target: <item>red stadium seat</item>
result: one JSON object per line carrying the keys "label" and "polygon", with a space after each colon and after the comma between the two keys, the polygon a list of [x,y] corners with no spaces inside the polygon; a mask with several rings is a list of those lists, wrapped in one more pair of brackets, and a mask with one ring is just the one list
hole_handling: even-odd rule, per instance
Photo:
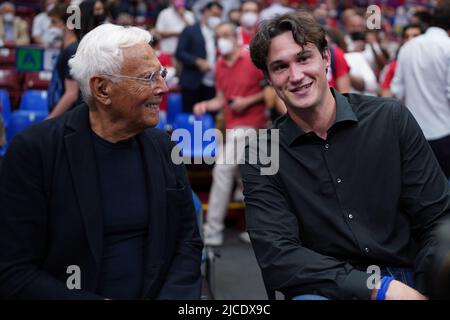
{"label": "red stadium seat", "polygon": [[29,6],[22,6],[18,5],[20,6],[16,6],[16,15],[22,18],[26,18],[24,19],[30,18],[32,19],[36,14],[37,13],[35,9]]}
{"label": "red stadium seat", "polygon": [[13,109],[17,108],[21,95],[20,75],[18,71],[14,69],[10,68],[11,69],[0,69],[0,89],[7,89],[9,93],[11,100],[11,104]]}
{"label": "red stadium seat", "polygon": [[3,67],[14,67],[16,62],[16,50],[15,48],[11,48],[3,47],[1,48],[0,49],[0,66]]}
{"label": "red stadium seat", "polygon": [[0,69],[0,88],[8,89],[9,90],[16,91],[20,90],[20,79],[18,71],[14,69]]}
{"label": "red stadium seat", "polygon": [[47,71],[41,71],[37,72],[26,72],[25,75],[23,90],[31,89],[40,90],[47,90],[51,79],[51,72]]}

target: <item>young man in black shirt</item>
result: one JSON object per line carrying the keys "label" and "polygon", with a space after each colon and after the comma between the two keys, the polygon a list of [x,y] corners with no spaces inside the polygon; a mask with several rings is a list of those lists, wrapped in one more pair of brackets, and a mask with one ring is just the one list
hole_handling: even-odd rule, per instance
{"label": "young man in black shirt", "polygon": [[250,46],[253,63],[262,70],[287,108],[287,114],[274,123],[274,129],[279,129],[279,171],[273,175],[261,175],[262,164],[247,159],[246,164],[241,166],[246,206],[247,228],[268,289],[281,291],[290,299],[427,299],[427,273],[437,241],[433,231],[450,213],[450,200],[448,183],[441,171],[418,125],[408,110],[397,101],[351,94],[342,95],[328,86],[326,74],[330,64],[330,56],[323,28],[307,13],[297,12],[277,17],[261,25]]}

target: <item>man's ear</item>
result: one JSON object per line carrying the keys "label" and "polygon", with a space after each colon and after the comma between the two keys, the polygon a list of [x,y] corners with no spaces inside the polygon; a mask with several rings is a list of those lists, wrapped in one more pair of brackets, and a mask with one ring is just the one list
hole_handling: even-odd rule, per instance
{"label": "man's ear", "polygon": [[326,69],[329,69],[331,64],[331,53],[329,47],[326,47],[324,50],[322,55],[324,60],[326,61]]}
{"label": "man's ear", "polygon": [[91,91],[92,97],[93,99],[98,101],[102,104],[105,105],[109,105],[111,102],[110,96],[111,90],[111,82],[107,79],[103,77],[97,76],[95,76],[91,78],[89,83]]}

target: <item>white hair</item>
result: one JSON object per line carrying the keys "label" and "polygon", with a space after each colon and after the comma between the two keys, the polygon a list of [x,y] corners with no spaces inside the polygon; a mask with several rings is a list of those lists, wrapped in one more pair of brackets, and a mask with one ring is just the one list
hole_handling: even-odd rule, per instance
{"label": "white hair", "polygon": [[82,95],[85,101],[90,105],[91,93],[89,82],[92,77],[101,74],[116,74],[120,72],[123,62],[123,49],[129,47],[142,43],[150,43],[152,38],[151,34],[147,31],[137,27],[125,27],[107,23],[99,26],[92,30],[84,36],[79,44],[75,55],[69,60],[70,72],[72,76],[79,84]]}

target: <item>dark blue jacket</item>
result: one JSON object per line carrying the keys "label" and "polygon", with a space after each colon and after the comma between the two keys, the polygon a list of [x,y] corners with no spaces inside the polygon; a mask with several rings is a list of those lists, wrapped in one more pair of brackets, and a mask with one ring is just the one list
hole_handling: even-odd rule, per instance
{"label": "dark blue jacket", "polygon": [[175,54],[177,59],[182,63],[182,71],[180,77],[180,84],[183,88],[192,89],[196,89],[200,87],[204,74],[195,64],[195,60],[198,58],[206,59],[207,56],[205,40],[201,31],[201,26],[199,22],[185,28],[179,37],[177,49]]}
{"label": "dark blue jacket", "polygon": [[[88,106],[82,105],[60,117],[40,123],[27,129],[13,139],[0,170],[0,299],[104,299],[98,294],[103,244],[103,215],[88,114]],[[143,296],[148,299],[196,299],[200,298],[201,282],[200,268],[202,245],[194,212],[191,191],[184,166],[173,164],[170,157],[172,143],[167,134],[155,128],[146,130],[137,137],[143,146],[143,155],[148,164],[147,179],[149,183],[149,226],[143,288]],[[81,289],[69,290],[66,285],[69,275],[66,268],[75,264],[81,268]]]}

